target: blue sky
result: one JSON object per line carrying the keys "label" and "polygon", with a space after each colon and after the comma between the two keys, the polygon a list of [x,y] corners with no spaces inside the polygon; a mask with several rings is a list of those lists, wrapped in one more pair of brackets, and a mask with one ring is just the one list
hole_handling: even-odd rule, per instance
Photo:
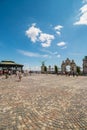
{"label": "blue sky", "polygon": [[63,60],[66,60],[68,57],[71,61],[73,58],[75,62],[78,66],[82,66],[83,61],[82,63],[83,57],[87,55],[87,0],[0,0],[0,61],[3,60],[12,60],[18,63],[19,63],[23,64],[25,68],[30,69],[39,69],[42,61],[45,61],[45,65],[49,66],[50,64],[51,66],[58,65],[59,68],[60,67]]}

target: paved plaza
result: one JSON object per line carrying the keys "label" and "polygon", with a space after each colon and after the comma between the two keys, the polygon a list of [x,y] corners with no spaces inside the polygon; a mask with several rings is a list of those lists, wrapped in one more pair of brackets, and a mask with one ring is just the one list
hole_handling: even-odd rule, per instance
{"label": "paved plaza", "polygon": [[18,81],[18,77],[14,76],[10,76],[9,78],[5,79],[5,77],[0,77],[0,130],[87,130],[87,77],[85,76],[80,76],[76,77],[70,76],[72,77],[66,76],[61,76],[48,74],[33,74],[30,76],[23,76],[21,81]]}

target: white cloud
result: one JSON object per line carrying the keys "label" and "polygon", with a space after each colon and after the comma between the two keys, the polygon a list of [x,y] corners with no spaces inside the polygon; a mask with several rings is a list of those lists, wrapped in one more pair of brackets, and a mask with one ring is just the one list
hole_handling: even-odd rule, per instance
{"label": "white cloud", "polygon": [[58,54],[57,57],[58,58],[60,58],[62,56]]}
{"label": "white cloud", "polygon": [[83,3],[86,3],[87,1],[87,0],[83,0]]}
{"label": "white cloud", "polygon": [[39,39],[42,43],[40,44],[44,47],[49,47],[50,46],[52,41],[54,38],[54,36],[49,34],[43,33],[41,33],[39,37]]}
{"label": "white cloud", "polygon": [[61,46],[65,46],[67,44],[64,42],[60,42],[56,44],[61,47]]}
{"label": "white cloud", "polygon": [[40,50],[43,52],[45,52],[49,54],[52,54],[52,52],[48,50],[42,49]]}
{"label": "white cloud", "polygon": [[40,51],[45,52],[51,55],[57,55],[59,53],[57,51],[53,52],[52,52],[48,50],[43,49]]}
{"label": "white cloud", "polygon": [[60,35],[62,34],[58,31],[55,32],[59,35]]}
{"label": "white cloud", "polygon": [[64,27],[60,25],[58,25],[54,27],[55,30],[59,30],[59,31]]}
{"label": "white cloud", "polygon": [[44,33],[38,28],[37,28],[35,23],[33,23],[31,27],[27,30],[26,29],[26,34],[28,37],[29,38],[30,38],[33,43],[34,41],[34,43],[38,41],[39,42],[41,42],[42,47],[49,47],[50,46],[53,39],[54,39],[54,35],[49,34],[45,33]]}
{"label": "white cloud", "polygon": [[49,58],[51,58],[55,57],[60,58],[61,57],[60,53],[59,55],[57,51],[53,52],[52,52],[48,50],[42,49],[44,50],[40,50],[49,54]]}
{"label": "white cloud", "polygon": [[40,58],[50,58],[48,59],[56,57],[59,58],[61,57],[61,55],[57,53],[59,52],[57,52],[45,51],[49,54],[42,54],[44,55],[37,53],[31,52],[23,50],[18,50],[16,51],[22,55],[29,57]]}
{"label": "white cloud", "polygon": [[64,26],[58,25],[54,27],[54,29],[58,35],[61,35],[61,32],[60,32],[63,27]]}
{"label": "white cloud", "polygon": [[[74,23],[74,25],[87,25],[87,4],[83,5],[80,9],[80,15],[79,20]],[[87,2],[87,0],[84,1]]]}
{"label": "white cloud", "polygon": [[34,53],[22,50],[19,50],[17,51],[23,55],[31,57],[39,57],[41,56],[37,53]]}
{"label": "white cloud", "polygon": [[27,30],[26,31],[26,36],[27,34],[28,38],[32,39],[30,40],[35,43],[37,40],[38,42],[38,36],[40,35],[41,31],[39,28],[35,27],[36,25],[34,22],[31,27]]}
{"label": "white cloud", "polygon": [[36,26],[36,23],[32,23],[32,26]]}
{"label": "white cloud", "polygon": [[49,56],[45,54],[46,55],[42,55],[38,53],[34,53],[32,52],[22,50],[18,50],[19,53],[25,56],[32,57],[44,57],[42,58],[46,57],[50,57]]}

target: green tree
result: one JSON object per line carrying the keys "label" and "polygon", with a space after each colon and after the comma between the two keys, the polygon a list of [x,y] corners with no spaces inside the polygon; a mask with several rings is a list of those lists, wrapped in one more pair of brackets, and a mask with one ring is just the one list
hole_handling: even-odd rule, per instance
{"label": "green tree", "polygon": [[81,71],[79,66],[77,66],[77,73],[80,74],[81,74]]}
{"label": "green tree", "polygon": [[44,66],[44,72],[47,72],[47,68],[48,67]]}
{"label": "green tree", "polygon": [[57,75],[58,71],[58,68],[55,64],[54,69],[54,70]]}

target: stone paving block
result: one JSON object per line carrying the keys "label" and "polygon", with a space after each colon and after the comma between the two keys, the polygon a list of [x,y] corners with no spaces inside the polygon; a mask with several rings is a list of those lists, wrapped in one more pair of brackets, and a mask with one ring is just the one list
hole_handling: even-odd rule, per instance
{"label": "stone paving block", "polygon": [[49,75],[41,74],[34,74],[30,76],[22,77],[21,83],[17,81],[17,77],[13,76],[12,77],[7,79],[1,78],[0,81],[0,130],[87,130],[87,77],[82,76],[74,77],[59,76],[55,75],[47,74]]}

